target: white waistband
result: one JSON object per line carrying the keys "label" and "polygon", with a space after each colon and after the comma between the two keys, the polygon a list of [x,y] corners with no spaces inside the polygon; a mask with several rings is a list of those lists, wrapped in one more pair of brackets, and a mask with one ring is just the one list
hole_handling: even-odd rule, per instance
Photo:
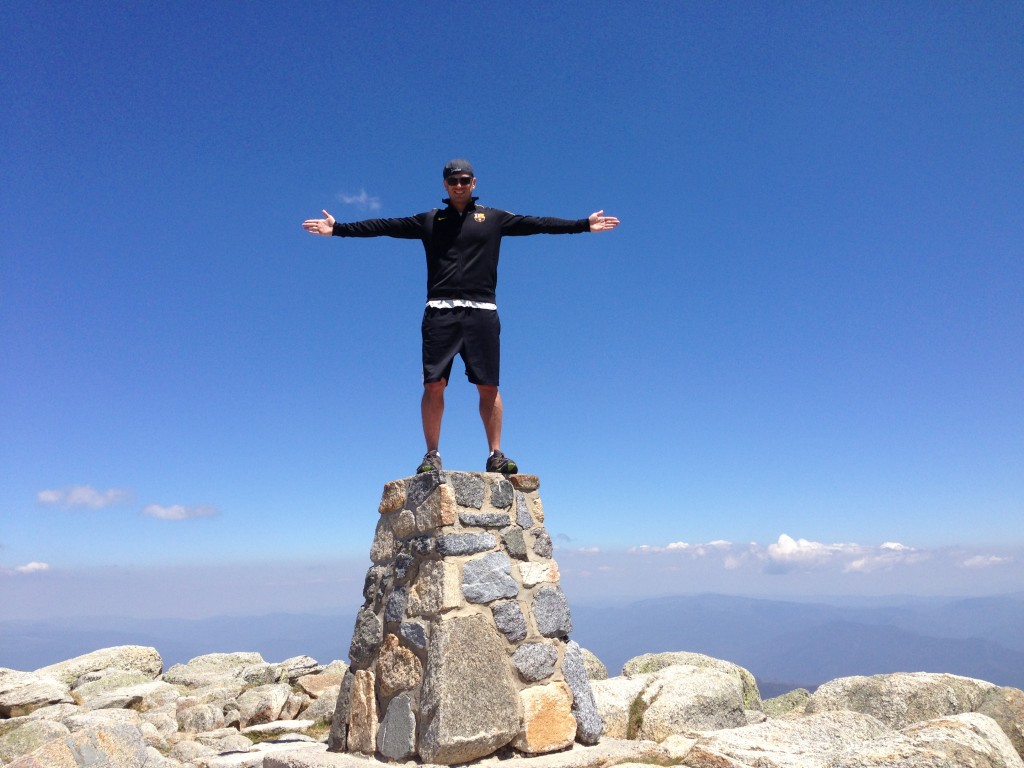
{"label": "white waistband", "polygon": [[491,310],[497,310],[496,304],[492,303],[452,299],[447,299],[443,300],[428,300],[426,306],[430,308],[440,309],[463,308],[469,308]]}

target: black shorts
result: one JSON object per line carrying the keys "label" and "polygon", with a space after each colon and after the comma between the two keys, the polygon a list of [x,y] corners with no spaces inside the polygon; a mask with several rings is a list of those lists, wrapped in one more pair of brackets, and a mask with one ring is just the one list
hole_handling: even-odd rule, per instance
{"label": "black shorts", "polygon": [[423,382],[427,383],[448,380],[456,353],[462,356],[468,380],[473,384],[495,386],[499,385],[500,353],[500,322],[497,310],[466,308],[437,309],[426,307],[421,327],[422,339]]}

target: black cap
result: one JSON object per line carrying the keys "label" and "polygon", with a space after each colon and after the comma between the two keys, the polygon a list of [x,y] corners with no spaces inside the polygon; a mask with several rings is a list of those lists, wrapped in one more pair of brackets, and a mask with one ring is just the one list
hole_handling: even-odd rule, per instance
{"label": "black cap", "polygon": [[457,174],[466,174],[475,177],[472,165],[466,159],[452,159],[444,166],[443,173],[443,179],[446,179],[450,176]]}

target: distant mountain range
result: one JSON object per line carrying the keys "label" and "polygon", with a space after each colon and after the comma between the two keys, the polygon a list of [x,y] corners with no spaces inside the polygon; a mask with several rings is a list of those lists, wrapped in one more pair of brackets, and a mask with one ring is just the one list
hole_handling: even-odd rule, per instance
{"label": "distant mountain range", "polygon": [[[614,605],[572,604],[573,638],[596,654],[614,676],[629,658],[647,652],[693,650],[747,667],[757,678],[764,698],[798,687],[810,688],[837,677],[904,671],[948,672],[1024,689],[1024,593],[1006,595],[973,599],[907,598],[797,602],[713,595],[673,596]],[[0,666],[28,671],[101,648],[129,643],[158,648],[167,667],[208,652],[258,651],[270,662],[306,654],[323,663],[346,657],[357,606],[331,615],[282,613],[256,617],[221,616],[199,620],[102,617],[30,622],[0,621]]]}

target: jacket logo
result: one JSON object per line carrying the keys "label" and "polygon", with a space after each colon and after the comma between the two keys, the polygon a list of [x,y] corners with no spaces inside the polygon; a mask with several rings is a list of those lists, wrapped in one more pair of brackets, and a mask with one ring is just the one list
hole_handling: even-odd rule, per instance
{"label": "jacket logo", "polygon": [[485,221],[485,213],[479,212],[474,214],[474,221],[481,223]]}

